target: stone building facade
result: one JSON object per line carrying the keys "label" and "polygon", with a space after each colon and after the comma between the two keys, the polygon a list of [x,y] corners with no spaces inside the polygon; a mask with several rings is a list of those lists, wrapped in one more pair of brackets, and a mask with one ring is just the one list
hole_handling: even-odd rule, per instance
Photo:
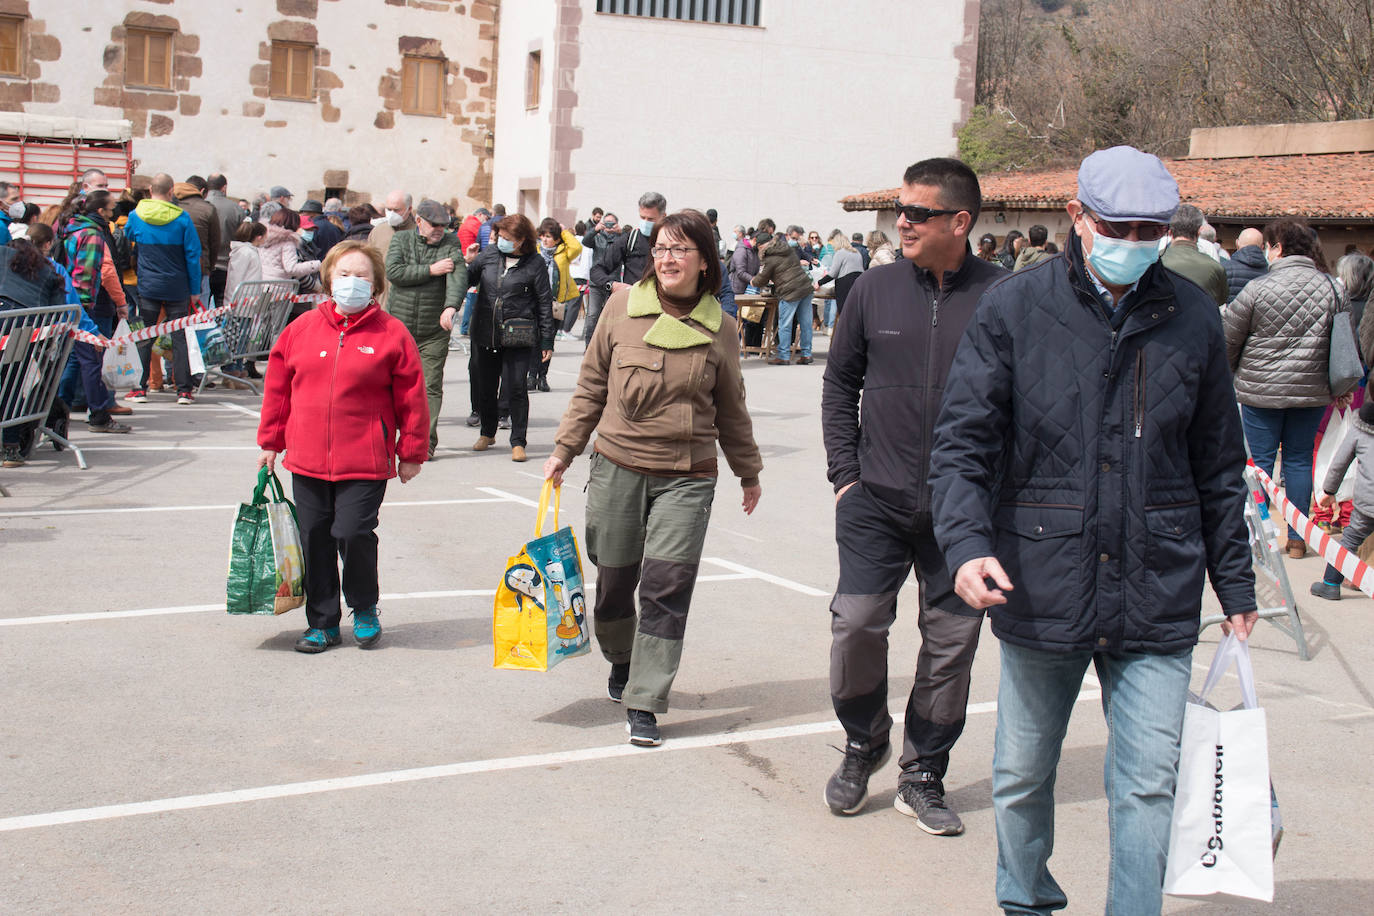
{"label": "stone building facade", "polygon": [[490,200],[499,0],[0,0],[0,110],[77,122],[129,120],[135,173],[146,175],[165,170],[177,178],[220,171],[229,178],[231,194],[246,197],[280,184],[294,192],[297,207],[307,197],[342,196],[350,203],[382,197],[390,188],[401,188],[449,202],[462,211]]}

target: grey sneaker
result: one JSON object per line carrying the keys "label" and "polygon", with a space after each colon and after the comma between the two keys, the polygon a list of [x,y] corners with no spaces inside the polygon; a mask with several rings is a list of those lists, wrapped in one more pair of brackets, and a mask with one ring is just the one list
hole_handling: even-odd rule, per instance
{"label": "grey sneaker", "polygon": [[627,709],[627,731],[630,735],[629,742],[634,745],[644,747],[652,747],[661,745],[662,741],[655,715],[651,712],[634,709]]}
{"label": "grey sneaker", "polygon": [[941,779],[933,773],[918,770],[909,780],[904,774],[893,805],[899,812],[916,819],[919,827],[929,834],[940,836],[952,836],[961,834],[964,828],[960,818],[946,805],[944,790]]}
{"label": "grey sneaker", "polygon": [[844,760],[827,782],[824,793],[824,801],[836,815],[852,815],[861,810],[868,797],[867,787],[870,776],[888,761],[891,754],[891,743],[885,743],[879,750],[870,750],[867,743],[849,740],[843,750]]}

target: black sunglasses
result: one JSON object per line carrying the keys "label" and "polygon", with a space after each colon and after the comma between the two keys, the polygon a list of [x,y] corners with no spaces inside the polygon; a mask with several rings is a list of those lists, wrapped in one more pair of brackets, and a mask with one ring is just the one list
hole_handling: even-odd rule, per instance
{"label": "black sunglasses", "polygon": [[898,200],[893,200],[893,206],[899,216],[904,217],[908,223],[915,224],[923,223],[936,216],[951,215],[961,212],[960,210],[940,209],[933,209],[922,206],[910,205],[904,205]]}

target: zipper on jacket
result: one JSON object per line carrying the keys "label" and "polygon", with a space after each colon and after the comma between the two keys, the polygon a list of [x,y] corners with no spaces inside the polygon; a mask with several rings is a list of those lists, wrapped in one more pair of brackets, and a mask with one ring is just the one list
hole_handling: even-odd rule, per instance
{"label": "zipper on jacket", "polygon": [[933,328],[938,326],[939,302],[939,296],[938,291],[932,300],[932,307],[931,326]]}
{"label": "zipper on jacket", "polygon": [[[337,374],[337,369],[344,345],[344,334],[348,326],[348,317],[344,316],[343,325],[340,330],[338,347],[331,368],[331,373],[328,404],[333,405],[334,401],[334,385]],[[326,439],[329,449],[329,469],[332,474],[333,449],[332,428],[333,411],[332,407],[327,413],[327,434]]]}
{"label": "zipper on jacket", "polygon": [[1138,439],[1142,437],[1143,421],[1143,416],[1145,409],[1145,365],[1144,350],[1138,351],[1135,376],[1135,411],[1134,436]]}

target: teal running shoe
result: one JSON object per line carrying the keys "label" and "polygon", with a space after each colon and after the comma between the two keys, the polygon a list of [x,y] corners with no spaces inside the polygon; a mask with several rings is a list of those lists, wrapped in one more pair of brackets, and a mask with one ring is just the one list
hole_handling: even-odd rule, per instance
{"label": "teal running shoe", "polygon": [[360,648],[370,648],[377,644],[381,635],[381,629],[376,606],[363,610],[354,610],[353,615],[353,633],[355,640]]}
{"label": "teal running shoe", "polygon": [[295,644],[296,651],[313,654],[323,652],[330,646],[337,646],[342,642],[339,626],[329,628],[309,628],[298,639]]}

